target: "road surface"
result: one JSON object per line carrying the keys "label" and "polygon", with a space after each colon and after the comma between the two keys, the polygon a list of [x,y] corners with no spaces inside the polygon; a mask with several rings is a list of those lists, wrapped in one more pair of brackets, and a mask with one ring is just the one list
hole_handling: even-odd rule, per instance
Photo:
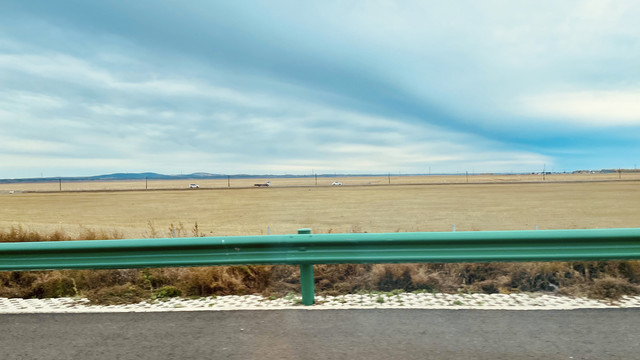
{"label": "road surface", "polygon": [[261,360],[278,359],[499,359],[640,359],[640,309],[548,311],[442,310],[310,310],[218,311],[150,313],[41,314],[0,315],[0,358],[5,359],[255,359]]}

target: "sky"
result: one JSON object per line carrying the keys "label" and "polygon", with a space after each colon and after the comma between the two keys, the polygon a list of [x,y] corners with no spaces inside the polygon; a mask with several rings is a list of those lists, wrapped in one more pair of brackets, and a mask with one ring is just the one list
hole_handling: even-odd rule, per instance
{"label": "sky", "polygon": [[94,0],[24,1],[2,0],[0,10],[0,178],[96,175],[117,172],[249,174],[377,174],[571,171],[579,169],[634,168],[640,164],[640,1],[314,1],[254,1]]}

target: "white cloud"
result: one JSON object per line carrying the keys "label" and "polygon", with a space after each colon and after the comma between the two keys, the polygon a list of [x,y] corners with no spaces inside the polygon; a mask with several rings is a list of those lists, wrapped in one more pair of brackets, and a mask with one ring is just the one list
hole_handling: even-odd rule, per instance
{"label": "white cloud", "polygon": [[[65,143],[52,141],[48,141],[35,139],[0,136],[0,153],[8,154],[9,153],[48,154],[64,154],[74,150],[74,146]],[[3,166],[7,165],[5,162]]]}
{"label": "white cloud", "polygon": [[582,125],[602,127],[640,125],[640,90],[624,91],[583,91],[550,93],[525,97],[521,101],[524,110],[534,115],[556,121],[567,122]]}
{"label": "white cloud", "polygon": [[7,91],[5,92],[0,92],[0,99],[5,110],[10,109],[13,111],[27,112],[35,106],[40,108],[51,109],[60,109],[68,103],[64,100],[56,96],[45,94],[23,91]]}
{"label": "white cloud", "polygon": [[[163,99],[172,97],[206,99],[220,103],[228,103],[253,108],[258,107],[272,107],[276,99],[262,94],[254,94],[208,83],[167,74],[160,76],[152,72],[145,74],[139,74],[134,78],[126,78],[111,71],[107,67],[93,64],[86,60],[65,54],[55,53],[51,54],[0,54],[0,69],[22,72],[41,81],[54,80],[63,83],[66,88],[70,83],[79,88],[86,89],[99,89],[106,92],[122,92],[131,94],[137,97],[146,96],[153,96]],[[41,107],[44,100],[51,106],[56,105],[53,96],[38,94],[30,94],[31,100],[36,100]],[[116,107],[108,108],[93,105],[92,110],[99,111],[116,111]]]}

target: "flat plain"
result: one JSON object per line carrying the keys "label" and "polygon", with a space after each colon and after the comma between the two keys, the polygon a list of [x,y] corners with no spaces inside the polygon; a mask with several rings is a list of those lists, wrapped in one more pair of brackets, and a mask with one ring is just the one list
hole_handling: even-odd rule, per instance
{"label": "flat plain", "polygon": [[[0,232],[19,226],[28,230],[47,232],[59,230],[74,236],[89,230],[126,238],[206,235],[211,236],[237,235],[290,234],[301,228],[312,228],[315,233],[422,231],[451,231],[455,224],[456,231],[640,227],[640,173],[612,174],[551,174],[542,179],[542,175],[400,176],[321,178],[298,178],[144,181],[78,182],[61,183],[21,183],[0,185]],[[272,187],[258,188],[252,184],[271,180]],[[200,189],[188,189],[188,183],[200,184]],[[331,186],[332,181],[341,181],[344,186]]]}

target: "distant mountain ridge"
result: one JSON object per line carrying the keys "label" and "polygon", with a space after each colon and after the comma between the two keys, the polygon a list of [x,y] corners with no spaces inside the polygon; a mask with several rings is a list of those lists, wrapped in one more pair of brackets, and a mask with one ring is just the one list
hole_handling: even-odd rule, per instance
{"label": "distant mountain ridge", "polygon": [[203,173],[202,172],[191,174],[169,175],[162,174],[151,172],[144,172],[142,173],[117,173],[92,176],[60,177],[23,178],[15,179],[0,179],[0,183],[38,182],[49,182],[62,180],[65,181],[99,181],[122,180],[132,180],[151,179],[155,180],[174,179],[213,179],[226,178],[226,175]]}
{"label": "distant mountain ridge", "polygon": [[118,173],[94,176],[83,178],[75,177],[66,179],[87,180],[125,180],[148,179],[211,179],[226,178],[227,175],[205,173],[201,172],[189,174],[172,175],[168,175],[151,172],[146,172],[142,173]]}
{"label": "distant mountain ridge", "polygon": [[[169,175],[152,172],[143,172],[141,173],[117,173],[89,176],[63,177],[18,178],[12,179],[0,179],[0,183],[42,182],[73,181],[107,181],[130,180],[141,180],[145,179],[154,180],[214,179],[239,178],[249,179],[254,178],[299,178],[318,177],[322,178],[331,177],[351,177],[355,176],[359,177],[392,176],[407,176],[426,175],[428,174],[392,174],[388,173],[374,174],[346,174],[342,173],[296,175],[292,174],[277,175],[271,174],[260,174],[256,175],[246,174],[215,174],[203,172],[199,172],[188,174],[181,174]],[[640,169],[604,169],[600,170],[577,170],[572,173],[610,173],[619,172],[623,173],[634,172],[640,172]],[[465,175],[465,173],[431,173],[430,175]],[[484,174],[501,175],[514,174],[516,173],[482,173]],[[468,175],[479,175],[479,173],[468,173]],[[524,172],[520,174],[529,174],[529,172]]]}
{"label": "distant mountain ridge", "polygon": [[[172,180],[195,179],[226,179],[227,177],[238,178],[283,178],[306,177],[312,177],[317,175],[270,175],[266,174],[260,175],[238,174],[231,175],[219,174],[213,174],[204,172],[200,172],[188,174],[168,175],[151,172],[145,172],[141,173],[118,173],[90,176],[64,177],[19,178],[15,179],[0,179],[0,183],[42,182],[67,181],[106,181],[129,180],[141,180],[145,179],[154,180]],[[342,174],[318,174],[317,177],[342,176],[347,176]],[[369,176],[367,175],[358,175],[361,176]]]}

